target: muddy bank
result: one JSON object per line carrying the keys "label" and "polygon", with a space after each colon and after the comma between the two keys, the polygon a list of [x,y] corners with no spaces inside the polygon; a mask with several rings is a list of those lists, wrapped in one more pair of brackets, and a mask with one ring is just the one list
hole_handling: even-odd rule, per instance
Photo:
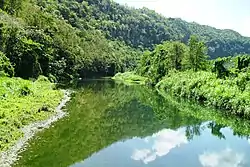
{"label": "muddy bank", "polygon": [[16,144],[6,151],[1,153],[0,156],[0,167],[9,167],[15,162],[19,159],[18,154],[26,148],[27,143],[37,132],[41,131],[46,128],[50,127],[51,124],[64,117],[66,114],[62,109],[65,105],[70,99],[70,95],[71,93],[72,92],[63,90],[64,94],[64,96],[61,102],[55,110],[55,113],[50,117],[47,120],[41,121],[36,122],[26,126],[25,127],[21,129],[23,133],[24,134],[22,138],[19,139],[16,143]]}

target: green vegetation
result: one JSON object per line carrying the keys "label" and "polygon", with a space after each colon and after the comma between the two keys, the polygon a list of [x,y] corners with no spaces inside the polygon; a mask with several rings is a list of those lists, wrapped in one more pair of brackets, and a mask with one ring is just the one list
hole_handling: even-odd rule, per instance
{"label": "green vegetation", "polygon": [[[146,81],[157,88],[161,92],[167,92],[178,97],[182,97],[199,102],[206,106],[212,106],[218,109],[222,109],[231,114],[249,118],[250,116],[250,55],[240,55],[232,57],[220,58],[208,61],[207,49],[204,43],[200,41],[194,36],[192,36],[189,41],[188,46],[178,42],[165,42],[162,44],[156,46],[155,50],[151,52],[149,51],[144,52],[137,69],[137,74],[147,78]],[[129,78],[128,75],[125,79]]]}
{"label": "green vegetation", "polygon": [[133,72],[126,72],[124,73],[118,73],[113,77],[111,78],[114,79],[116,81],[122,81],[124,83],[129,85],[134,84],[145,85],[147,81],[147,78],[145,77],[140,76],[136,74]]}
{"label": "green vegetation", "polygon": [[182,43],[178,42],[164,42],[163,44],[157,45],[155,49],[152,52],[148,51],[144,52],[137,69],[138,74],[149,78],[151,84],[155,85],[157,83],[172,70],[179,71],[183,71],[188,69],[192,69],[194,71],[205,69],[208,65],[206,50],[206,47],[204,43],[199,41],[194,35],[190,39],[188,46]]}
{"label": "green vegetation", "polygon": [[[140,9],[136,9],[121,5],[110,0],[97,1],[89,0],[62,0],[58,1],[42,0],[6,0],[0,2],[0,51],[7,57],[14,68],[15,76],[25,78],[36,78],[40,75],[43,75],[54,81],[68,81],[74,79],[95,77],[112,76],[118,72],[134,69],[139,59],[142,51],[146,49],[152,50],[155,44],[159,44],[165,41],[180,41],[189,44],[188,40],[194,33],[201,39],[208,47],[208,55],[212,58],[233,55],[241,53],[250,53],[250,39],[230,30],[220,30],[207,26],[202,26],[195,23],[188,23],[180,19],[166,18],[146,8]],[[179,60],[176,59],[176,62],[172,65],[179,69]],[[177,51],[177,54],[182,54],[183,50],[185,47]],[[160,77],[156,75],[156,79]]]}
{"label": "green vegetation", "polygon": [[[2,49],[6,47],[5,53],[0,51],[0,152],[4,151],[14,144],[14,142],[22,136],[21,128],[29,124],[39,120],[43,120],[52,114],[56,107],[59,103],[63,95],[61,91],[53,89],[56,87],[46,77],[42,76],[38,77],[37,81],[26,80],[19,78],[10,78],[17,74],[18,76],[22,74],[31,77],[36,77],[39,73],[34,72],[41,67],[37,64],[31,64],[38,61],[29,61],[37,55],[32,51],[32,47],[38,47],[38,44],[24,38],[23,37],[25,44],[23,43],[21,48],[15,48],[17,47],[13,45],[7,47],[8,43],[3,42],[3,38],[0,38],[3,45],[1,45]],[[11,39],[14,44],[19,46],[18,42],[19,38],[17,39]],[[27,48],[23,48],[26,44],[31,46]],[[13,65],[14,60],[17,64]],[[12,38],[13,37],[8,37],[4,39]],[[15,55],[15,51],[20,53],[16,54]],[[4,16],[9,17],[5,13]],[[22,54],[22,47],[24,51]],[[11,32],[13,33],[19,33],[18,32]]]}
{"label": "green vegetation", "polygon": [[207,106],[214,106],[215,108],[228,110],[227,112],[245,117],[249,118],[250,114],[250,73],[242,73],[238,74],[238,77],[232,78],[221,79],[216,77],[216,74],[210,72],[198,71],[200,72],[187,71],[183,72],[171,73],[156,85],[160,91],[167,91],[178,97],[182,97],[194,100],[202,103]]}
{"label": "green vegetation", "polygon": [[239,33],[231,30],[222,30],[204,25],[200,25],[194,22],[190,23],[178,18],[166,18],[152,10],[146,9],[148,8],[137,9],[121,5],[110,0],[104,0],[100,1],[94,0],[88,0],[80,1],[84,4],[88,4],[88,8],[90,12],[81,17],[80,10],[70,10],[75,8],[77,5],[74,0],[68,1],[60,1],[65,10],[67,6],[69,10],[67,10],[70,14],[65,16],[72,16],[67,20],[75,20],[88,18],[88,16],[93,16],[94,18],[91,25],[100,29],[106,33],[108,38],[122,40],[133,47],[153,50],[155,45],[167,41],[181,41],[187,44],[190,37],[195,34],[199,37],[199,39],[204,41],[208,47],[208,55],[212,58],[214,58],[244,53],[250,54],[250,38],[241,36]]}
{"label": "green vegetation", "polygon": [[[207,48],[203,42],[199,42],[199,40],[194,36],[192,36],[189,41],[189,51],[187,55],[186,62],[187,60],[187,66],[193,70],[193,71],[197,72],[198,70],[202,70],[206,69],[208,55],[207,57]],[[179,55],[174,53],[174,55],[178,56]]]}
{"label": "green vegetation", "polygon": [[31,123],[36,121],[45,119],[52,114],[56,107],[59,103],[63,95],[61,91],[52,89],[55,87],[44,77],[40,77],[34,82],[18,78],[14,78],[0,77],[0,152],[5,150],[13,144],[18,138],[22,136],[21,128]]}
{"label": "green vegetation", "polygon": [[0,53],[0,77],[4,76],[8,76],[12,77],[14,74],[14,69],[8,58],[1,52]]}
{"label": "green vegetation", "polygon": [[[186,22],[180,19],[166,18],[146,8],[136,9],[120,5],[110,0],[4,0],[0,0],[0,84],[4,86],[0,87],[0,127],[0,150],[4,150],[12,144],[14,140],[21,136],[20,128],[34,121],[43,119],[50,115],[52,110],[58,103],[62,95],[61,91],[53,90],[52,82],[67,82],[84,78],[93,78],[117,75],[113,79],[123,81],[129,84],[146,84],[156,86],[162,92],[169,92],[179,97],[183,97],[200,102],[208,106],[213,106],[244,117],[250,117],[249,100],[250,83],[249,71],[250,59],[250,38],[242,36],[236,32],[229,30],[220,30],[210,27]],[[34,82],[15,78],[7,77],[20,77],[24,79],[38,80]],[[213,60],[207,60],[211,58],[230,56],[235,56]],[[42,75],[49,79],[37,78]],[[120,73],[127,71],[136,71],[134,72]],[[237,56],[239,54],[247,54]],[[107,144],[103,144],[100,148]]]}
{"label": "green vegetation", "polygon": [[[36,0],[32,1],[17,1],[20,7],[12,8],[15,14],[11,11],[7,10],[7,6],[14,0],[5,0],[3,9],[8,13],[0,10],[0,41],[1,45],[0,50],[9,59],[15,70],[15,76],[25,78],[36,78],[40,75],[46,76],[55,81],[68,81],[73,79],[89,77],[111,76],[120,71],[124,71],[135,67],[137,56],[140,52],[137,50],[125,45],[123,41],[115,41],[107,40],[104,35],[100,30],[96,29],[90,25],[91,20],[85,23],[85,20],[79,21],[75,20],[69,23],[65,18],[66,11],[75,9],[66,7],[62,4],[56,1],[53,2]],[[68,5],[75,5],[82,12],[88,8],[87,4],[74,1],[73,4],[69,3]],[[73,26],[73,24],[79,24],[80,27]],[[62,2],[67,4],[67,1]]]}

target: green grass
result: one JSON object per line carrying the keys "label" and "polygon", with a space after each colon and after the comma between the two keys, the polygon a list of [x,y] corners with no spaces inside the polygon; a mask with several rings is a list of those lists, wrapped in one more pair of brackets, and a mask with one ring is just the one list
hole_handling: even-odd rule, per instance
{"label": "green grass", "polygon": [[216,108],[224,110],[231,114],[237,115],[249,118],[250,116],[250,80],[249,82],[250,75],[247,73],[239,73],[237,77],[233,77],[225,79],[220,79],[216,78],[216,74],[209,72],[200,71],[198,72],[186,71],[184,72],[179,72],[171,73],[162,80],[156,86],[160,92],[167,92],[173,95],[178,97],[182,97],[200,102],[207,106],[212,106]]}
{"label": "green grass", "polygon": [[54,85],[49,82],[46,77],[40,77],[34,82],[17,78],[0,77],[0,152],[5,150],[9,148],[16,140],[22,136],[21,128],[31,123],[39,120],[43,120],[47,118],[54,112],[55,108],[59,103],[62,97],[63,97],[63,93],[59,90],[54,90]]}
{"label": "green grass", "polygon": [[136,74],[133,72],[126,72],[124,73],[117,73],[112,79],[116,80],[114,81],[123,82],[124,84],[131,85],[136,84],[141,85],[145,85],[147,81],[147,78],[145,77],[140,76]]}

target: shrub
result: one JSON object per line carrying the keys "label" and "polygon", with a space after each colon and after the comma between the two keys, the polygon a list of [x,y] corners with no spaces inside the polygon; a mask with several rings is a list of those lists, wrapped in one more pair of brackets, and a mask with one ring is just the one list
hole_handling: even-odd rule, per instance
{"label": "shrub", "polygon": [[32,91],[29,87],[28,85],[25,85],[21,87],[20,90],[20,95],[23,96],[27,96],[31,94],[32,92]]}
{"label": "shrub", "polygon": [[4,53],[0,52],[0,76],[8,76],[13,77],[14,75],[14,69],[9,60],[5,55]]}
{"label": "shrub", "polygon": [[159,91],[166,91],[171,93],[176,96],[181,97],[187,98],[193,100],[198,101],[208,106],[212,106],[219,109],[224,109],[229,110],[233,114],[234,114],[246,117],[250,117],[249,113],[250,99],[250,86],[249,75],[245,73],[239,73],[238,76],[239,77],[222,79],[217,78],[216,74],[209,72],[200,71],[198,72],[187,71],[183,72],[179,72],[171,73],[156,85]]}

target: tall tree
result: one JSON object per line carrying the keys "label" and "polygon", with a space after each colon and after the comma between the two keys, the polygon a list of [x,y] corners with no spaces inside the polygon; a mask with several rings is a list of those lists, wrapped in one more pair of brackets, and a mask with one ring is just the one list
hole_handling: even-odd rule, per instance
{"label": "tall tree", "polygon": [[150,59],[152,55],[152,54],[151,52],[147,50],[147,51],[144,52],[140,60],[138,65],[137,70],[138,71],[140,75],[145,75],[148,71],[150,67],[151,63],[150,64]]}
{"label": "tall tree", "polygon": [[187,64],[189,67],[190,68],[194,70],[194,71],[198,71],[200,69],[204,69],[206,66],[208,57],[207,52],[207,48],[204,42],[199,41],[197,37],[192,35],[189,41],[189,53],[187,55]]}
{"label": "tall tree", "polygon": [[171,68],[178,70],[181,70],[182,68],[182,61],[186,53],[187,47],[186,45],[180,42],[173,42],[170,54],[170,60]]}

